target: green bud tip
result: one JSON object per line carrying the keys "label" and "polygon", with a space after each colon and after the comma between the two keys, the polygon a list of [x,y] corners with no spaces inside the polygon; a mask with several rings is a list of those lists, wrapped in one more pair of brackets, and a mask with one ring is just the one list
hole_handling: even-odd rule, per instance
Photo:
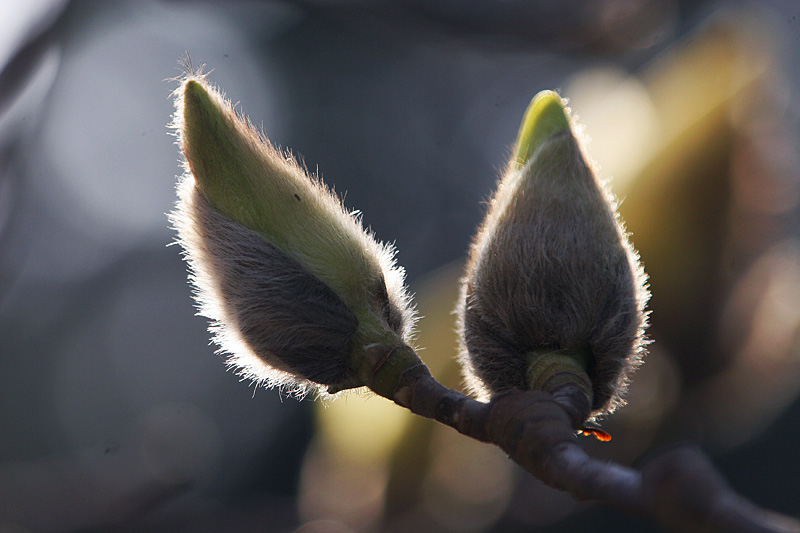
{"label": "green bud tip", "polygon": [[571,128],[567,109],[562,98],[555,91],[545,90],[540,92],[533,98],[525,113],[517,138],[513,160],[516,168],[521,168],[528,162],[542,143],[553,135],[562,131],[567,131]]}
{"label": "green bud tip", "polygon": [[513,157],[490,203],[490,209],[472,245],[458,309],[462,349],[460,357],[468,384],[484,397],[514,388],[547,391],[570,410],[570,417],[576,429],[588,419],[608,414],[621,404],[629,376],[641,360],[644,345],[645,305],[647,300],[646,277],[616,213],[614,199],[586,161],[572,127],[572,119],[563,99],[553,91],[544,91],[535,96],[524,115]]}
{"label": "green bud tip", "polygon": [[252,229],[262,230],[258,221],[264,218],[264,208],[257,200],[266,180],[262,178],[264,163],[258,159],[260,138],[237,117],[230,106],[201,79],[189,78],[184,83],[182,89],[182,109],[180,113],[182,144],[187,163],[198,187],[215,208],[230,218]]}
{"label": "green bud tip", "polygon": [[[367,385],[386,397],[392,394],[403,364],[417,364],[416,354],[406,345],[416,317],[404,284],[404,271],[395,264],[393,246],[379,243],[318,177],[308,175],[292,156],[280,152],[199,73],[187,73],[175,95],[177,108],[173,122],[184,157],[185,172],[178,187],[178,203],[170,218],[185,251],[200,312],[210,319],[214,339],[240,374],[268,386],[288,387],[301,396],[310,389],[336,391]],[[384,371],[373,372],[374,353],[392,355],[392,365],[378,358]]]}

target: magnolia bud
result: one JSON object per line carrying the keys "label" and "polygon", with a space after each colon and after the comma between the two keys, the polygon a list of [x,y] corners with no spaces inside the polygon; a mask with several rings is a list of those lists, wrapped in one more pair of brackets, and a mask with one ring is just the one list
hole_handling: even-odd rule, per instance
{"label": "magnolia bud", "polygon": [[356,215],[346,212],[338,198],[318,179],[310,176],[290,157],[279,152],[243,118],[199,75],[188,75],[177,91],[174,125],[185,160],[185,173],[178,186],[179,201],[171,219],[188,262],[200,313],[212,320],[211,330],[216,341],[242,375],[268,385],[288,385],[299,393],[324,384],[330,392],[365,385],[363,355],[369,346],[403,347],[415,320],[404,286],[404,272],[394,264],[392,246],[380,244],[363,228]]}
{"label": "magnolia bud", "polygon": [[631,371],[639,364],[643,350],[644,307],[648,298],[643,271],[615,212],[615,203],[605,185],[600,183],[584,158],[562,99],[555,92],[545,91],[535,96],[524,118],[511,162],[492,199],[486,218],[473,243],[458,310],[463,349],[460,358],[469,385],[478,393],[489,394],[512,388],[542,390],[553,393],[569,384],[583,393],[592,418],[612,411],[621,401]]}

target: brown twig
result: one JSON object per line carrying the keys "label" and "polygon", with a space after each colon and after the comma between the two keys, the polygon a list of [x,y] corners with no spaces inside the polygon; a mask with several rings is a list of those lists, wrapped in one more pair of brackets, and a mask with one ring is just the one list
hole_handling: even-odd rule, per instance
{"label": "brown twig", "polygon": [[[593,459],[578,445],[575,432],[586,416],[568,402],[548,393],[513,390],[495,396],[487,403],[476,401],[439,383],[424,365],[414,365],[401,374],[392,397],[395,402],[416,414],[443,423],[472,438],[497,445],[526,470],[549,486],[568,492],[580,500],[598,501],[632,514],[649,515],[671,530],[680,531],[729,532],[800,532],[800,521],[762,509],[734,492],[702,451],[692,446],[679,447],[663,453],[645,465],[641,472],[629,467]],[[570,397],[568,389],[563,396]]]}

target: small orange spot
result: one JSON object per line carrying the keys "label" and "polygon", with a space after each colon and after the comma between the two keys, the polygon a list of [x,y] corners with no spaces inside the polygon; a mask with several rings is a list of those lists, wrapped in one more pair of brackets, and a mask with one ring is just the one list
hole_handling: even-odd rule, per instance
{"label": "small orange spot", "polygon": [[609,433],[598,428],[590,427],[583,427],[578,430],[581,435],[588,436],[593,435],[594,437],[603,442],[608,442],[613,438]]}

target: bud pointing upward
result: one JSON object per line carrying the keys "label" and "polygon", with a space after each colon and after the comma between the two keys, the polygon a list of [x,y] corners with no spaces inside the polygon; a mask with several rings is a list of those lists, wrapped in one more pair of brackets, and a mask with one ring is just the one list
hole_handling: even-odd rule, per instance
{"label": "bud pointing upward", "polygon": [[394,264],[392,247],[378,243],[319,180],[310,176],[290,157],[283,155],[233,110],[232,106],[199,75],[189,75],[177,90],[175,124],[187,171],[179,185],[179,201],[172,218],[190,266],[201,313],[211,319],[216,342],[230,355],[229,362],[247,376],[271,385],[289,385],[302,390],[321,384],[333,391],[366,384],[362,361],[365,347],[378,344],[388,348],[404,346],[415,319],[403,283],[403,271]]}
{"label": "bud pointing upward", "polygon": [[468,382],[478,392],[495,393],[512,388],[543,390],[555,394],[566,391],[575,399],[584,418],[608,413],[621,403],[628,375],[641,359],[645,318],[643,311],[647,296],[644,274],[617,217],[612,197],[590,169],[572,132],[568,111],[562,99],[551,90],[537,94],[525,114],[512,160],[491,201],[487,216],[472,246],[458,311],[463,345],[461,359]]}

